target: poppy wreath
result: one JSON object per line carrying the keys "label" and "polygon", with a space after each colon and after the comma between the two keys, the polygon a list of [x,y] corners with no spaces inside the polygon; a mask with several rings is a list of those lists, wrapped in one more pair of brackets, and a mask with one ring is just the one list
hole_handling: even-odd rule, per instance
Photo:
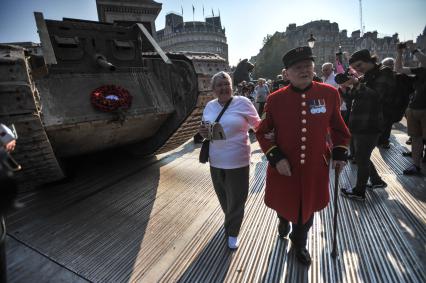
{"label": "poppy wreath", "polygon": [[113,85],[104,85],[96,89],[91,92],[91,102],[94,107],[102,111],[107,112],[111,112],[116,110],[120,108],[123,109],[127,109],[131,107],[132,97],[127,90],[121,87]]}

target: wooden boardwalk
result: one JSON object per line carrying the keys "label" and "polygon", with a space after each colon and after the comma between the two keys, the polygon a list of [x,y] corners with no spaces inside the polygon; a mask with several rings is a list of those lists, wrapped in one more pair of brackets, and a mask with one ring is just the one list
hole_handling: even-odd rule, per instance
{"label": "wooden boardwalk", "polygon": [[[19,200],[26,206],[11,213],[8,219],[8,273],[10,282],[426,282],[426,178],[401,175],[402,170],[411,160],[400,153],[408,148],[405,143],[404,125],[400,124],[393,131],[391,150],[375,149],[373,158],[380,174],[388,184],[388,188],[368,192],[367,201],[362,203],[339,197],[339,236],[338,241],[339,257],[336,261],[331,256],[333,204],[316,214],[308,245],[313,259],[312,265],[308,268],[297,263],[289,240],[277,238],[276,226],[278,221],[273,211],[263,204],[266,162],[256,142],[252,143],[252,158],[249,195],[241,235],[241,246],[235,253],[227,249],[222,227],[223,215],[211,184],[208,166],[197,163],[199,148],[190,142],[173,152],[150,159],[139,159],[120,153],[83,157],[74,161],[75,170],[72,177],[64,182],[43,187],[39,190],[22,193]],[[340,186],[350,186],[355,184],[356,165],[350,164],[341,175]]]}

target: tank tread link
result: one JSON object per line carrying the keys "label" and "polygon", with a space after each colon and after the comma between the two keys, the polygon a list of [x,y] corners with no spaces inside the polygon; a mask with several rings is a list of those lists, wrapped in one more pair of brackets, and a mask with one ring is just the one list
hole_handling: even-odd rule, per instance
{"label": "tank tread link", "polygon": [[217,55],[216,54],[206,53],[184,52],[185,56],[192,61],[197,75],[198,87],[199,94],[195,108],[180,126],[167,141],[164,145],[159,148],[155,153],[158,154],[172,150],[179,146],[191,138],[197,133],[201,119],[204,107],[213,97],[210,86],[211,77],[216,73],[220,71],[228,71],[224,59]]}

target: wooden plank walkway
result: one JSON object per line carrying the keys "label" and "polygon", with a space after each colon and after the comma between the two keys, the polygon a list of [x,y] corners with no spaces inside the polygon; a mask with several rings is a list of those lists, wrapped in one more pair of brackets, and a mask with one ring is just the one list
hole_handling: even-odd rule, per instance
{"label": "wooden plank walkway", "polygon": [[[150,159],[139,159],[120,153],[85,157],[75,160],[75,175],[67,181],[22,194],[19,199],[26,206],[10,214],[8,221],[8,270],[10,282],[426,282],[426,177],[404,177],[401,172],[409,163],[409,158],[400,156],[405,147],[404,125],[400,124],[393,132],[391,150],[375,149],[373,158],[379,172],[388,184],[388,188],[369,192],[365,204],[339,197],[339,257],[336,261],[331,256],[333,204],[316,214],[308,245],[314,262],[309,268],[297,263],[289,240],[277,238],[276,226],[278,221],[273,211],[263,204],[266,162],[256,142],[252,143],[252,158],[249,195],[241,235],[241,246],[235,253],[227,249],[222,227],[223,215],[211,184],[208,166],[197,163],[199,148],[190,142],[173,152]],[[341,175],[340,186],[355,185],[356,165],[350,164]]]}

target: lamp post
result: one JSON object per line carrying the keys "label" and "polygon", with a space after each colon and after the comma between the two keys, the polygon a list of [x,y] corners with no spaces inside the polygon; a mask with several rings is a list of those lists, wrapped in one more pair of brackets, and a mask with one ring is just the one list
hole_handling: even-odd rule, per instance
{"label": "lamp post", "polygon": [[310,34],[310,38],[307,40],[308,44],[309,47],[312,48],[314,47],[316,39],[313,37],[313,34]]}

